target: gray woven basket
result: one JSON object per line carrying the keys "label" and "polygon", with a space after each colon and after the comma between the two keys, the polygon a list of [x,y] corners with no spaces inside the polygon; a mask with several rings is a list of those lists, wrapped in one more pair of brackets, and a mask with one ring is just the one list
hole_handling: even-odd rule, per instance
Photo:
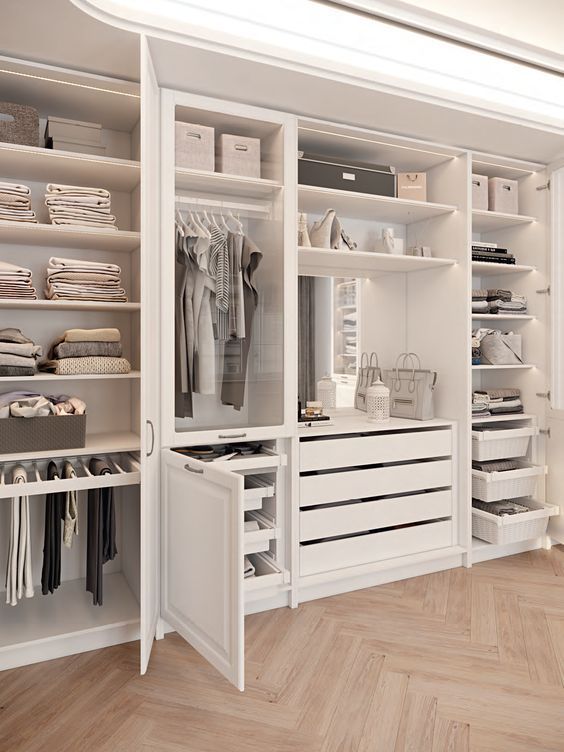
{"label": "gray woven basket", "polygon": [[15,417],[0,419],[0,453],[5,454],[18,452],[22,453],[49,450],[84,448],[86,439],[86,415],[50,415],[43,417],[35,417],[31,418]]}
{"label": "gray woven basket", "polygon": [[[39,146],[39,119],[38,112],[34,107],[6,102],[0,102],[0,142],[24,145]],[[7,115],[7,119],[3,117]]]}

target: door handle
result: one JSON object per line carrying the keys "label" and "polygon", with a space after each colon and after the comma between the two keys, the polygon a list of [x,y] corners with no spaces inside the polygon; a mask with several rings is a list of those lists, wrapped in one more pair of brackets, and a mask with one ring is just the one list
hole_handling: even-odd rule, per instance
{"label": "door handle", "polygon": [[151,420],[147,419],[146,422],[150,427],[151,429],[151,446],[150,450],[146,454],[147,458],[151,456],[154,450],[155,436],[154,426]]}
{"label": "door handle", "polygon": [[246,435],[246,432],[242,433],[229,435],[227,434],[218,434],[218,438],[223,439],[241,438],[245,438],[247,434]]}
{"label": "door handle", "polygon": [[193,473],[202,474],[204,473],[204,469],[194,468],[187,464],[185,464],[184,467],[187,470]]}

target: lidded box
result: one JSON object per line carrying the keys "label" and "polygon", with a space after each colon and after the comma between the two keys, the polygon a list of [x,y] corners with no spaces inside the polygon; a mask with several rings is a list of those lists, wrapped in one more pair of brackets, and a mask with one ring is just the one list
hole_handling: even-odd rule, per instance
{"label": "lidded box", "polygon": [[403,199],[427,201],[426,180],[426,173],[397,173],[397,197]]}
{"label": "lidded box", "polygon": [[215,171],[215,159],[214,144],[215,132],[213,127],[175,121],[175,165],[179,167],[209,171]]}
{"label": "lidded box", "polygon": [[472,174],[472,209],[488,211],[488,177],[483,175],[476,174]]}
{"label": "lidded box", "polygon": [[502,178],[490,178],[488,187],[489,193],[489,210],[499,212],[511,214],[518,214],[518,182],[515,180],[509,180]]}
{"label": "lidded box", "polygon": [[261,178],[261,152],[260,139],[229,134],[221,134],[218,139],[217,148],[218,171],[223,173],[257,178]]}
{"label": "lidded box", "polygon": [[6,102],[0,102],[0,142],[39,147],[39,119],[38,112],[34,107]]}

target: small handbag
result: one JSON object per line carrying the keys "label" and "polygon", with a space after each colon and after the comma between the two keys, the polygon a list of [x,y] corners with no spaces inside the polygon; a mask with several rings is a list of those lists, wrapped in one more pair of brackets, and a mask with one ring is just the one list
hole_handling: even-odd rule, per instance
{"label": "small handbag", "polygon": [[492,329],[492,332],[487,334],[480,341],[481,363],[487,365],[514,365],[523,363],[522,354],[522,338],[520,334],[506,334]]}
{"label": "small handbag", "polygon": [[414,353],[401,353],[398,357],[394,368],[384,371],[384,382],[390,391],[390,416],[399,418],[419,420],[431,420],[434,416],[433,394],[437,379],[437,373],[429,370],[421,369],[420,358]]}
{"label": "small handbag", "polygon": [[378,362],[378,357],[376,353],[372,352],[369,358],[368,353],[364,352],[361,357],[361,363],[358,371],[355,392],[354,407],[359,410],[367,411],[366,399],[367,389],[380,378],[381,372]]}

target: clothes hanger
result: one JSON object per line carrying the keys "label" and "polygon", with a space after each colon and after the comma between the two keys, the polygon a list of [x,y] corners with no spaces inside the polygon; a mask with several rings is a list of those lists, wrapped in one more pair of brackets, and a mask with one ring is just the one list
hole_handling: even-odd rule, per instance
{"label": "clothes hanger", "polygon": [[185,232],[184,228],[185,224],[179,209],[176,210],[175,223],[177,228],[179,232],[182,237],[185,237]]}
{"label": "clothes hanger", "polygon": [[236,228],[236,232],[240,234],[243,234],[243,226],[239,219],[236,217],[232,211],[229,211],[228,216],[228,217],[234,221]]}

